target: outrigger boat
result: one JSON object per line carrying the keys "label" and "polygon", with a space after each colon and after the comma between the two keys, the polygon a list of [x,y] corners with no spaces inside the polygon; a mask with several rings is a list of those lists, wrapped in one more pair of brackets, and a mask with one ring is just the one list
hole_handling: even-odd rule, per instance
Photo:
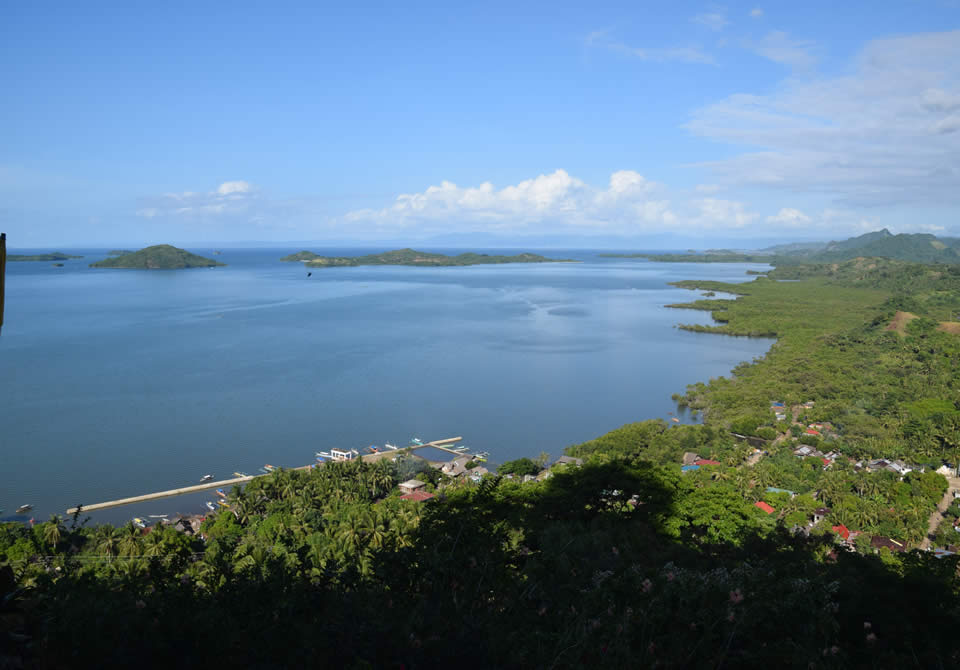
{"label": "outrigger boat", "polygon": [[415,437],[411,439],[411,444],[414,445],[421,446],[424,444],[423,443],[420,439]]}
{"label": "outrigger boat", "polygon": [[218,489],[214,492],[221,498],[226,498],[227,494],[224,492],[222,488]]}
{"label": "outrigger boat", "polygon": [[203,482],[209,481],[213,479],[213,475],[211,474],[207,474],[203,475],[200,481]]}
{"label": "outrigger boat", "polygon": [[17,515],[18,514],[22,514],[27,512],[33,509],[33,505],[31,504],[20,505],[16,510]]}
{"label": "outrigger boat", "polygon": [[229,504],[223,500],[219,500],[218,499],[217,504],[228,509],[231,508]]}
{"label": "outrigger boat", "polygon": [[132,523],[136,526],[142,529],[146,527],[146,523],[141,518],[137,517],[136,517],[132,519]]}
{"label": "outrigger boat", "polygon": [[319,451],[321,452],[316,452],[316,456],[318,457],[327,458],[327,459],[332,458],[332,454],[330,452],[324,451]]}
{"label": "outrigger boat", "polygon": [[389,443],[385,443],[384,447],[388,449],[395,450],[399,449],[398,448],[398,447]]}
{"label": "outrigger boat", "polygon": [[373,445],[372,445],[367,449],[372,453],[379,453],[380,449],[377,447]]}
{"label": "outrigger boat", "polygon": [[232,474],[236,477],[248,477],[249,475],[243,472],[237,471]]}
{"label": "outrigger boat", "polygon": [[205,504],[207,508],[211,510],[212,511],[216,511],[216,507],[212,502],[208,501]]}
{"label": "outrigger boat", "polygon": [[168,514],[153,514],[149,515],[150,518],[154,518],[163,519],[168,517]]}
{"label": "outrigger boat", "polygon": [[276,469],[275,466],[273,466],[269,464],[265,464],[264,469],[270,472],[274,471]]}

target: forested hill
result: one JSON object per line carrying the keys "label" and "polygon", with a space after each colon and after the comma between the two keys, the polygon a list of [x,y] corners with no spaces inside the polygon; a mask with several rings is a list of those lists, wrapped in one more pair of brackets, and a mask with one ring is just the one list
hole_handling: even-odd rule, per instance
{"label": "forested hill", "polygon": [[135,252],[127,253],[91,264],[90,267],[99,268],[146,269],[179,269],[201,267],[212,267],[226,265],[191,253],[182,249],[167,245],[154,245]]}
{"label": "forested hill", "polygon": [[376,265],[396,265],[436,267],[445,266],[463,266],[483,264],[527,263],[572,262],[567,260],[548,258],[534,253],[523,253],[511,256],[465,253],[454,256],[420,251],[407,248],[382,253],[351,257],[328,257],[320,256],[308,251],[303,251],[281,259],[285,261],[304,260],[309,267],[330,267]]}
{"label": "forested hill", "polygon": [[930,234],[893,234],[885,229],[845,240],[817,243],[795,243],[778,245],[755,251],[743,251],[739,252],[727,250],[711,251],[699,254],[601,254],[606,257],[641,258],[662,262],[698,262],[719,263],[738,262],[769,263],[776,266],[782,266],[806,263],[836,263],[860,257],[887,258],[915,263],[934,264],[960,264],[960,239],[950,238],[939,238]]}

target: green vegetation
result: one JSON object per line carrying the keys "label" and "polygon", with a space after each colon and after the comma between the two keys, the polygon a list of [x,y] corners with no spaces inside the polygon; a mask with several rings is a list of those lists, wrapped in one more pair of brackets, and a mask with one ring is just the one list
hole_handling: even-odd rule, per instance
{"label": "green vegetation", "polygon": [[780,245],[753,252],[735,252],[727,250],[716,250],[701,254],[653,254],[647,253],[625,254],[600,254],[604,257],[627,258],[643,258],[653,261],[666,262],[727,263],[769,263],[778,267],[799,264],[840,262],[857,258],[885,258],[917,263],[960,264],[960,240],[949,238],[940,239],[930,234],[904,234],[894,235],[885,229],[877,231],[843,241],[823,243],[799,243]]}
{"label": "green vegetation", "polygon": [[26,255],[10,254],[6,257],[8,261],[61,261],[71,259],[79,259],[84,257],[82,256],[65,254],[61,252],[53,252],[53,253],[33,255]]}
{"label": "green vegetation", "polygon": [[[744,284],[692,281],[679,286],[739,295],[736,300],[697,300],[686,307],[712,311],[719,324],[691,329],[738,335],[772,334],[778,340],[764,358],[738,366],[731,375],[692,385],[676,400],[704,414],[703,425],[673,425],[660,419],[633,423],[566,450],[586,463],[556,467],[538,482],[487,475],[480,483],[447,477],[415,458],[369,463],[333,463],[308,471],[279,471],[230,492],[230,507],[208,517],[197,537],[163,526],[148,530],[67,524],[58,517],[32,527],[0,524],[0,586],[6,654],[37,667],[126,666],[137,663],[257,667],[429,667],[457,664],[480,667],[779,667],[786,658],[792,667],[958,667],[956,631],[960,623],[960,557],[907,550],[925,541],[940,549],[960,546],[960,503],[942,503],[949,482],[933,468],[960,460],[960,335],[939,329],[960,310],[960,267],[854,260],[838,264],[783,268]],[[437,496],[426,503],[400,500],[396,483],[416,476]],[[529,473],[546,465],[543,457],[505,462],[499,472]]]}
{"label": "green vegetation", "polygon": [[102,268],[145,269],[181,269],[186,268],[223,266],[224,264],[191,253],[169,245],[154,245],[134,252],[92,263],[89,267]]}
{"label": "green vegetation", "polygon": [[307,261],[322,258],[321,256],[311,251],[304,250],[281,258],[280,260],[286,262],[303,261]]}
{"label": "green vegetation", "polygon": [[135,253],[131,250],[111,250],[107,252],[107,255],[114,256]]}
{"label": "green vegetation", "polygon": [[532,475],[536,475],[544,468],[540,465],[529,458],[524,458],[508,461],[502,464],[497,468],[497,472],[501,474],[513,474],[519,476]]}
{"label": "green vegetation", "polygon": [[623,254],[597,254],[601,257],[616,258],[641,258],[658,262],[681,262],[704,263],[772,263],[776,257],[769,254],[758,253],[732,253],[690,254],[657,254],[645,253]]}
{"label": "green vegetation", "polygon": [[305,260],[308,255],[314,256],[305,263],[309,267],[331,267],[377,265],[397,265],[437,267],[444,266],[465,266],[483,264],[573,262],[569,260],[552,259],[536,254],[526,253],[510,256],[465,253],[454,256],[417,251],[412,249],[402,249],[383,253],[352,257],[324,257],[305,251],[286,257],[280,260]]}

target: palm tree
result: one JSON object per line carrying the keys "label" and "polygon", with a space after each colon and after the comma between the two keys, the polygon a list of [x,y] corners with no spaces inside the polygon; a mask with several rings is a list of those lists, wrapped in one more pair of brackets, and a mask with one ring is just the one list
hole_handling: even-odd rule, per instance
{"label": "palm tree", "polygon": [[119,539],[116,529],[112,526],[106,524],[98,526],[94,534],[94,539],[96,543],[96,551],[102,555],[113,557],[118,553]]}
{"label": "palm tree", "polygon": [[119,530],[120,537],[118,545],[119,553],[126,556],[136,556],[140,554],[140,547],[139,547],[141,536],[140,529],[132,523],[128,523]]}
{"label": "palm tree", "polygon": [[64,527],[61,518],[56,515],[51,515],[50,520],[44,524],[42,531],[42,536],[45,543],[55,550],[63,536]]}

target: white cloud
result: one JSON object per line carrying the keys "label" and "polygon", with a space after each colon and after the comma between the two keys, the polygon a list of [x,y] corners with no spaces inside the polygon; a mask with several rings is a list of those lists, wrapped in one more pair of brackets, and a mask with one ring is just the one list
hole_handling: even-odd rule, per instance
{"label": "white cloud", "polygon": [[812,41],[792,39],[785,31],[770,31],[759,43],[752,45],[752,49],[759,55],[774,62],[800,69],[809,68],[816,64],[817,58],[812,53],[815,45]]}
{"label": "white cloud", "polygon": [[755,214],[748,212],[745,205],[741,202],[714,198],[705,198],[694,202],[698,212],[691,220],[692,227],[703,228],[741,228],[750,224],[757,218]]}
{"label": "white cloud", "polygon": [[714,31],[721,31],[725,26],[730,25],[723,10],[701,13],[694,16],[691,20],[695,23],[702,25]]}
{"label": "white cloud", "polygon": [[395,228],[416,228],[421,231],[443,231],[455,226],[472,230],[523,230],[567,228],[633,230],[645,228],[659,229],[675,224],[679,219],[661,193],[663,187],[628,169],[614,172],[605,188],[594,187],[560,169],[497,190],[489,181],[474,187],[461,187],[447,180],[417,193],[399,195],[391,206],[381,209],[367,209],[348,212],[343,221],[377,226],[382,229]]}
{"label": "white cloud", "polygon": [[727,186],[755,184],[824,195],[847,205],[888,205],[901,203],[960,204],[960,125],[955,111],[960,108],[960,30],[877,40],[866,45],[843,75],[789,78],[771,94],[738,94],[695,111],[687,127],[695,134],[744,147],[746,151],[730,159],[701,163],[713,171],[715,181]]}
{"label": "white cloud", "polygon": [[715,184],[698,184],[695,188],[696,192],[710,194],[719,192],[723,188],[719,185]]}
{"label": "white cloud", "polygon": [[242,194],[249,193],[252,189],[252,185],[245,181],[229,181],[223,183],[218,187],[217,192],[220,196],[225,196],[233,194]]}
{"label": "white cloud", "polygon": [[761,8],[758,7],[751,10],[749,14],[752,18],[759,18],[763,16],[764,12],[765,11]]}
{"label": "white cloud", "polygon": [[695,64],[715,64],[714,58],[697,46],[653,47],[633,47],[612,39],[606,31],[593,31],[585,39],[585,46],[602,48],[641,60],[652,62],[679,62]]}
{"label": "white cloud", "polygon": [[775,215],[766,217],[766,222],[771,224],[785,226],[803,226],[807,225],[811,222],[811,218],[798,209],[792,208],[783,208]]}
{"label": "white cloud", "polygon": [[215,190],[207,192],[186,191],[178,193],[169,193],[159,196],[140,198],[141,207],[136,210],[136,215],[143,218],[169,217],[201,219],[219,217],[226,215],[242,214],[250,210],[251,206],[257,199],[257,190],[253,185],[245,181],[228,181],[220,184]]}

